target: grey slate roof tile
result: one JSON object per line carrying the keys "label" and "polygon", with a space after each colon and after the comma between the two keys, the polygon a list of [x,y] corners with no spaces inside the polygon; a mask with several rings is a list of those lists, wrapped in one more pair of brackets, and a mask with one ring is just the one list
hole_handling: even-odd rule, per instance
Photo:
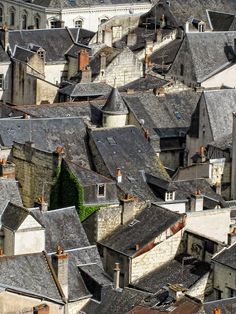
{"label": "grey slate roof tile", "polygon": [[98,243],[102,245],[111,249],[122,253],[128,256],[133,256],[136,252],[135,245],[139,244],[141,249],[150,242],[173,225],[178,221],[182,220],[182,215],[179,214],[158,206],[151,203],[151,206],[143,209],[135,218],[136,223],[132,226],[130,223],[123,225],[118,228],[113,232],[105,239]]}
{"label": "grey slate roof tile", "polygon": [[51,152],[55,151],[56,147],[61,146],[65,147],[65,155],[71,160],[77,161],[80,165],[85,166],[89,165],[86,149],[85,142],[86,131],[84,123],[81,118],[71,117],[67,117],[65,118],[60,118],[18,119],[1,119],[0,128],[0,142],[5,146],[11,146],[15,140],[15,142],[24,143],[30,140],[35,143],[35,148]]}
{"label": "grey slate roof tile", "polygon": [[210,23],[214,31],[229,31],[234,20],[235,16],[234,14],[224,13],[225,12],[214,11],[208,10],[208,14],[210,21]]}
{"label": "grey slate roof tile", "polygon": [[97,96],[106,95],[110,93],[111,92],[111,88],[108,84],[100,82],[99,83],[95,83],[91,82],[92,83],[85,83],[71,84],[64,87],[59,90],[60,94],[66,95],[72,97],[82,97]]}
{"label": "grey slate roof tile", "polygon": [[214,257],[213,256],[213,261],[215,261],[231,268],[235,270],[236,270],[236,242],[229,247],[225,248],[219,253]]}
{"label": "grey slate roof tile", "polygon": [[5,179],[0,179],[0,216],[1,216],[3,211],[7,205],[9,201],[17,205],[22,206],[22,202],[21,197],[19,191],[18,184],[16,181],[7,179],[3,178]]}
{"label": "grey slate roof tile", "polygon": [[29,214],[29,212],[26,208],[12,204],[13,203],[8,203],[8,204],[3,212],[2,216],[1,217],[1,221],[3,226],[11,230],[16,231],[26,218]]}
{"label": "grey slate roof tile", "polygon": [[55,282],[50,268],[44,253],[36,253],[38,254],[18,255],[9,257],[5,256],[0,258],[0,284],[1,284],[16,288],[23,289],[28,292],[36,294],[40,296],[57,300],[61,301],[61,296]]}
{"label": "grey slate roof tile", "polygon": [[16,46],[16,48],[14,52],[13,58],[17,59],[18,60],[22,61],[26,63],[28,63],[29,59],[33,57],[35,53],[27,49],[19,47],[20,46]]}
{"label": "grey slate roof tile", "polygon": [[161,79],[161,78],[150,75],[146,75],[146,76],[136,80],[121,87],[119,87],[119,91],[126,91],[129,89],[133,89],[139,91],[144,91],[144,92],[148,90],[161,87],[166,85],[170,82],[169,81]]}
{"label": "grey slate roof tile", "polygon": [[126,105],[124,101],[117,88],[114,87],[111,92],[105,104],[102,108],[102,110],[104,113],[119,114],[123,115],[124,114],[128,114],[128,110]]}
{"label": "grey slate roof tile", "polygon": [[182,264],[182,258],[185,256],[180,256],[156,269],[150,273],[146,276],[134,282],[132,285],[137,288],[152,293],[156,293],[160,289],[168,284],[180,284],[184,286],[184,287],[188,289],[192,286],[205,274],[210,270],[210,265],[207,263],[199,261],[195,259],[189,260]]}
{"label": "grey slate roof tile", "polygon": [[53,210],[43,213],[38,209],[33,209],[31,212],[37,219],[45,228],[45,241],[46,239],[45,247],[46,251],[50,253],[56,251],[57,245],[59,245],[65,250],[74,249],[89,246],[89,242],[86,235],[81,223],[75,207],[62,208],[64,209]]}

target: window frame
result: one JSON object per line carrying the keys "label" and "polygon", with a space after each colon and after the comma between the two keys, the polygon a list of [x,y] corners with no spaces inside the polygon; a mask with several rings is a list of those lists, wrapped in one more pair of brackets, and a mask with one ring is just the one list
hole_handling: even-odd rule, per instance
{"label": "window frame", "polygon": [[[104,198],[106,195],[106,185],[104,183],[101,183],[97,184],[97,197],[100,198]],[[101,193],[100,189],[102,188],[102,193]]]}

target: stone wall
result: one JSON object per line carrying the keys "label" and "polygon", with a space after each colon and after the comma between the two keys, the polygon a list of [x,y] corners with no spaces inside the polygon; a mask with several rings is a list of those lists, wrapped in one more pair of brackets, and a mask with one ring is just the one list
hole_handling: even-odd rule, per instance
{"label": "stone wall", "polygon": [[221,264],[214,262],[214,285],[213,283],[214,289],[220,290],[222,293],[221,298],[227,298],[231,297],[229,288],[235,290],[236,290],[236,274],[235,270],[231,268]]}
{"label": "stone wall", "polygon": [[22,198],[24,206],[29,207],[33,206],[38,197],[42,196],[43,189],[44,191],[44,197],[47,202],[50,202],[50,198],[51,190],[52,186],[56,183],[56,176],[58,168],[60,168],[62,156],[56,153],[51,153],[38,150],[28,144],[21,144],[15,143],[13,147],[13,161],[16,166],[16,179],[19,181]]}
{"label": "stone wall", "polygon": [[203,303],[205,295],[205,294],[210,293],[212,290],[212,279],[210,275],[210,272],[208,272],[197,281],[187,292],[188,295],[192,297],[194,297],[201,300]]}
{"label": "stone wall", "polygon": [[173,259],[179,252],[180,247],[182,238],[182,230],[174,235],[162,242],[157,245],[152,249],[146,253],[132,259],[131,272],[131,282],[132,282],[151,272],[165,263]]}

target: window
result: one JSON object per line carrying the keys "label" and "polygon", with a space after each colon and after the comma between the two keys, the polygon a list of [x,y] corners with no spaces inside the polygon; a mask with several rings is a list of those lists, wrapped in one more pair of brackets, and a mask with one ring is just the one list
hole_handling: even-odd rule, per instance
{"label": "window", "polygon": [[0,74],[0,90],[3,90],[4,88],[4,74]]}
{"label": "window", "polygon": [[228,296],[229,298],[234,297],[236,296],[236,290],[231,288],[228,288]]}
{"label": "window", "polygon": [[104,197],[105,195],[105,185],[104,184],[101,184],[97,185],[97,196],[100,197]]}
{"label": "window", "polygon": [[183,76],[184,74],[184,65],[182,63],[180,66],[180,75]]}
{"label": "window", "polygon": [[40,27],[40,16],[38,15],[37,14],[34,18],[34,24],[36,29],[39,29]]}
{"label": "window", "polygon": [[0,6],[0,23],[3,23],[3,7]]}
{"label": "window", "polygon": [[14,26],[15,24],[15,10],[12,6],[12,8],[10,8],[9,15],[10,20],[9,21],[10,26]]}
{"label": "window", "polygon": [[43,50],[39,50],[37,53],[42,60],[44,60],[45,56],[45,51]]}
{"label": "window", "polygon": [[222,299],[222,291],[218,289],[215,288],[214,291],[215,295],[215,299],[218,300]]}
{"label": "window", "polygon": [[101,25],[102,24],[106,22],[107,20],[108,19],[104,18],[100,20]]}
{"label": "window", "polygon": [[22,16],[22,29],[27,29],[27,12],[24,12]]}
{"label": "window", "polygon": [[75,23],[75,28],[82,28],[83,22],[80,18],[79,20],[76,20]]}
{"label": "window", "polygon": [[166,192],[165,195],[165,201],[171,201],[175,199],[175,192]]}
{"label": "window", "polygon": [[61,21],[56,20],[52,20],[51,22],[50,20],[50,27],[53,28],[61,28],[62,24],[61,26]]}

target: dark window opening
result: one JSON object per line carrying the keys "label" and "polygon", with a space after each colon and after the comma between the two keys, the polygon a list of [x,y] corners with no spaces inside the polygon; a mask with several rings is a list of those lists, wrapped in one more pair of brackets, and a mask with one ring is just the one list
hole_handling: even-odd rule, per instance
{"label": "dark window opening", "polygon": [[97,196],[100,197],[101,197],[105,196],[105,185],[103,184],[99,184],[97,187]]}

